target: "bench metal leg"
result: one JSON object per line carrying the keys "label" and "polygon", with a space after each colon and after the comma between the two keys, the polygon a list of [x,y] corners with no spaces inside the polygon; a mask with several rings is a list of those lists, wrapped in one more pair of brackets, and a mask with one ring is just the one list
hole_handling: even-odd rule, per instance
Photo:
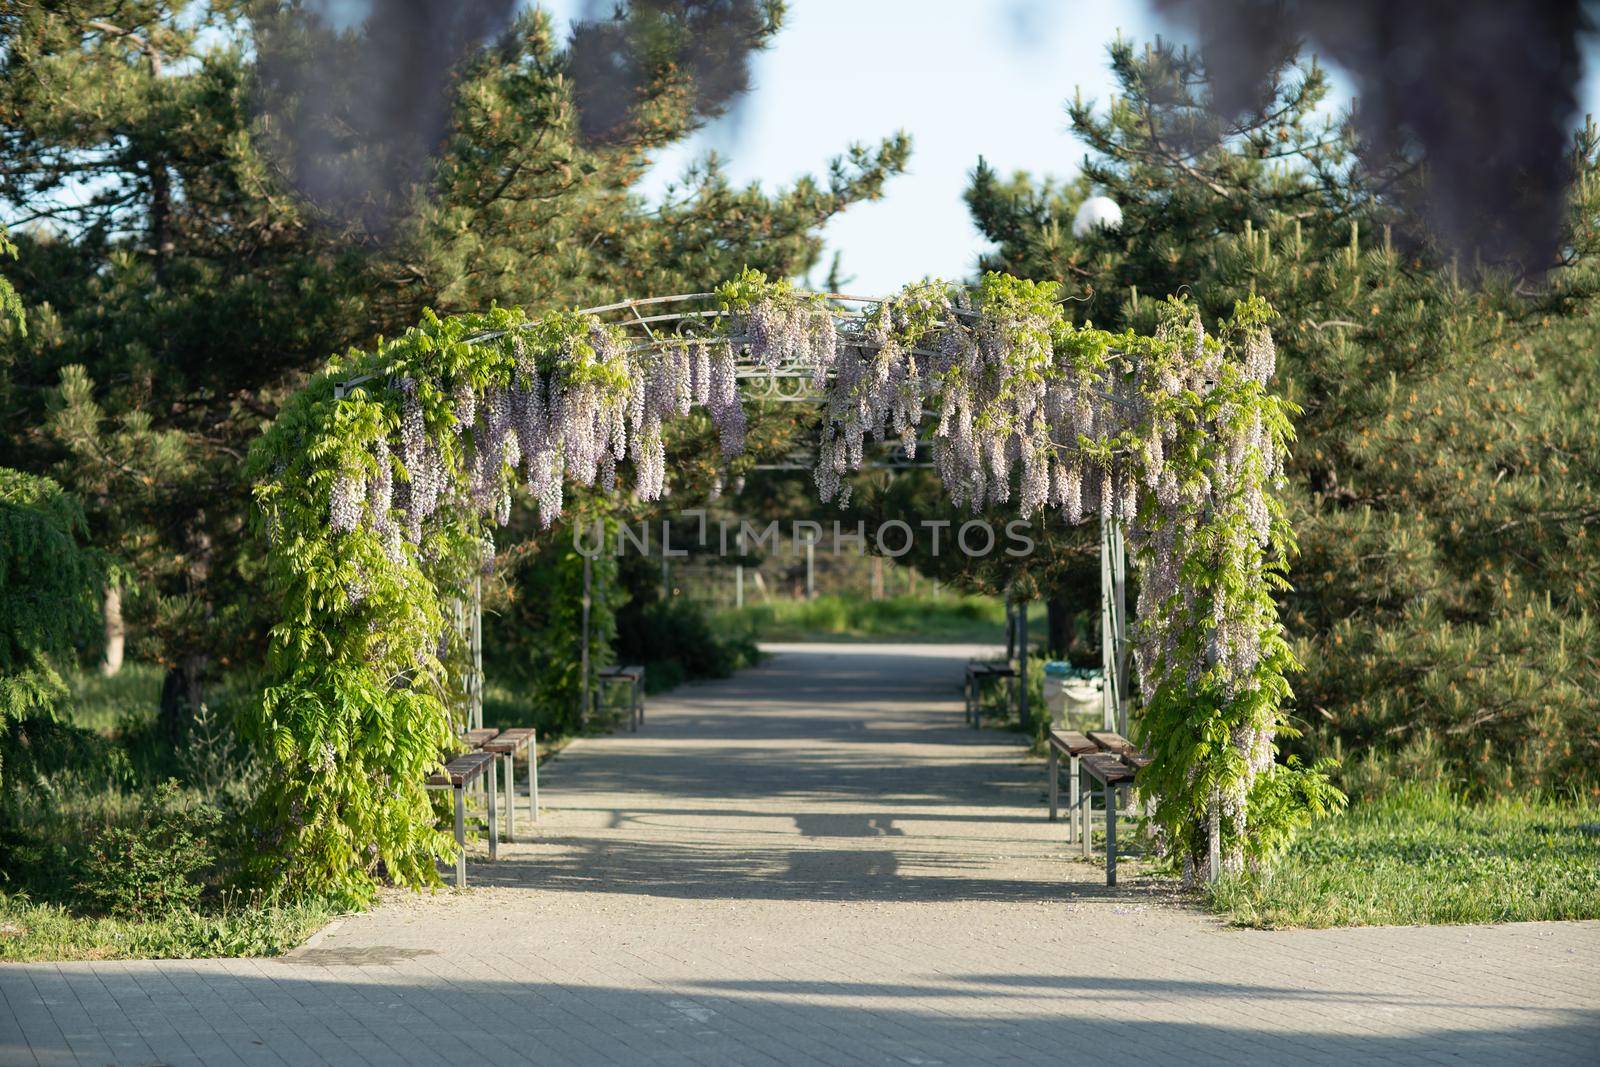
{"label": "bench metal leg", "polygon": [[1087,859],[1089,854],[1092,837],[1092,805],[1094,792],[1092,787],[1083,790],[1080,783],[1081,794],[1080,819],[1080,854]]}
{"label": "bench metal leg", "polygon": [[515,843],[515,820],[514,753],[507,752],[504,756],[504,776],[506,823],[506,839],[508,843]]}
{"label": "bench metal leg", "polygon": [[1111,888],[1116,885],[1116,866],[1117,862],[1116,839],[1118,787],[1114,785],[1107,785],[1104,790],[1106,818],[1106,885]]}
{"label": "bench metal leg", "polygon": [[457,785],[453,787],[455,840],[457,844],[456,871],[456,888],[465,888],[466,884],[465,806],[464,785]]}
{"label": "bench metal leg", "polygon": [[1067,842],[1072,843],[1081,814],[1080,810],[1081,804],[1080,773],[1079,758],[1073,755],[1069,760],[1069,814],[1067,834]]}
{"label": "bench metal leg", "polygon": [[1048,753],[1047,762],[1047,773],[1049,805],[1049,821],[1057,821],[1058,815],[1059,787],[1059,760],[1057,751],[1052,747]]}
{"label": "bench metal leg", "polygon": [[487,769],[487,808],[489,861],[493,862],[497,859],[498,849],[498,832],[496,802],[498,791],[496,768],[497,760],[490,760]]}
{"label": "bench metal leg", "polygon": [[630,727],[632,732],[637,732],[639,728],[639,711],[640,703],[638,693],[638,683],[634,682],[630,687]]}
{"label": "bench metal leg", "polygon": [[537,824],[540,819],[540,813],[538,768],[539,758],[537,737],[536,732],[530,737],[529,754],[530,803],[530,811],[533,822]]}

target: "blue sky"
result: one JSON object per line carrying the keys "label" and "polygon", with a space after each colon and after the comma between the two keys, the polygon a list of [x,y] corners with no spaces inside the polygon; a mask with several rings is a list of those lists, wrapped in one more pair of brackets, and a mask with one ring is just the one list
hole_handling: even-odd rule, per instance
{"label": "blue sky", "polygon": [[[773,48],[755,59],[752,92],[737,113],[714,124],[658,162],[647,190],[653,193],[709,149],[722,156],[732,180],[776,186],[806,172],[818,173],[851,141],[873,142],[902,128],[913,134],[914,146],[909,173],[890,182],[884,200],[851,209],[825,231],[830,251],[839,250],[853,290],[866,294],[886,293],[925,275],[960,277],[970,272],[981,243],[960,199],[969,173],[980,153],[999,169],[1070,174],[1083,153],[1067,133],[1063,103],[1077,87],[1102,100],[1110,92],[1104,45],[1118,32],[1143,40],[1158,26],[1144,3],[1109,0],[1031,3],[1021,0],[791,0],[789,17]],[[581,8],[570,0],[540,0],[560,20]]]}
{"label": "blue sky", "polygon": [[[884,200],[851,209],[825,231],[830,252],[841,251],[852,291],[866,295],[887,293],[926,275],[956,278],[970,273],[982,243],[960,199],[969,173],[980,154],[999,170],[1069,176],[1084,152],[1067,132],[1063,104],[1077,88],[1102,102],[1111,92],[1104,47],[1119,31],[1135,40],[1185,37],[1181,29],[1161,20],[1140,0],[790,0],[789,17],[773,48],[755,59],[752,92],[742,107],[659,160],[646,190],[655,193],[694,159],[713,149],[723,157],[731,179],[775,186],[806,172],[819,173],[849,141],[873,142],[901,128],[912,134],[915,144],[909,173],[890,182]],[[582,8],[578,0],[538,0],[561,21]]]}

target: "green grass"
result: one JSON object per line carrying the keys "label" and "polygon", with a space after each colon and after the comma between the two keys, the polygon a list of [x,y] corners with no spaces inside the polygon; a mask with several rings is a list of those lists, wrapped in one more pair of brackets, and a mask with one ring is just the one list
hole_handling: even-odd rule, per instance
{"label": "green grass", "polygon": [[113,677],[105,677],[96,669],[73,671],[66,674],[70,695],[63,709],[66,717],[77,726],[105,734],[139,723],[153,722],[157,714],[164,673],[162,668],[153,664],[129,662]]}
{"label": "green grass", "polygon": [[[951,595],[942,597],[900,596],[879,600],[829,595],[809,600],[779,600],[746,606],[742,611],[725,610],[722,618],[750,626],[760,641],[799,641],[860,639],[1003,644],[1005,609],[999,598]],[[1036,604],[1029,616],[1035,635],[1043,636],[1043,604]]]}
{"label": "green grass", "polygon": [[1506,798],[1481,802],[1464,801],[1437,789],[1410,787],[1354,806],[1344,815],[1311,827],[1290,849],[1268,878],[1251,876],[1223,881],[1210,892],[1213,905],[1234,924],[1263,928],[1484,923],[1600,918],[1600,803],[1576,801],[1528,801]]}
{"label": "green grass", "polygon": [[[84,762],[20,790],[0,827],[0,961],[166,958],[275,955],[297,945],[338,913],[333,903],[312,898],[289,903],[229,889],[237,862],[251,846],[239,840],[260,768],[237,741],[233,723],[259,692],[259,680],[244,672],[230,672],[207,689],[206,716],[197,718],[176,746],[157,723],[163,668],[130,661],[116,677],[106,678],[93,668],[65,673],[70,692],[60,709],[63,719],[102,738],[101,747],[87,748]],[[93,890],[92,848],[111,829],[140,827],[146,815],[145,803],[159,783],[175,779],[184,805],[208,805],[228,814],[223,826],[207,840],[205,864],[189,878],[200,887],[198,899],[136,918],[110,910]],[[146,877],[158,872],[164,859],[142,860]]]}
{"label": "green grass", "polygon": [[81,915],[59,904],[33,901],[25,894],[0,892],[0,961],[15,962],[150,958],[192,958],[278,955],[293,948],[335,917],[338,912],[320,901],[284,905],[245,903],[222,907],[209,915],[185,910],[160,919],[139,920]]}

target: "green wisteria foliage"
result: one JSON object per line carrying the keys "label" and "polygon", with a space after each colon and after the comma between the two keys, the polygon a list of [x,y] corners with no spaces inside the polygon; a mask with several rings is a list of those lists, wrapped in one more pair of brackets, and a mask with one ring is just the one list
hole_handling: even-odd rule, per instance
{"label": "green wisteria foliage", "polygon": [[[715,292],[720,314],[685,316],[675,334],[645,341],[591,315],[559,311],[531,320],[515,309],[441,319],[431,316],[400,338],[335,361],[287,406],[251,456],[262,530],[270,545],[268,573],[283,616],[272,635],[273,677],[257,725],[276,762],[264,874],[365,896],[380,875],[414,887],[432,883],[447,840],[437,830],[422,783],[454,743],[452,628],[446,609],[493,560],[492,528],[507,521],[515,495],[525,492],[547,527],[561,515],[566,482],[655,499],[664,491],[663,423],[702,407],[718,427],[726,461],[741,455],[745,425],[734,360],[743,352],[758,366],[809,366],[825,414],[814,476],[823,501],[844,498],[868,437],[898,436],[912,448],[925,415],[937,419],[933,460],[952,499],[975,509],[1010,503],[1025,515],[1050,507],[1071,523],[1093,516],[1125,524],[1142,575],[1137,648],[1145,703],[1141,737],[1154,758],[1139,782],[1154,799],[1157,836],[1190,871],[1207,855],[1209,826],[1218,825],[1228,866],[1269,856],[1308,807],[1328,802],[1320,772],[1274,765],[1274,742],[1293,664],[1272,599],[1293,541],[1274,495],[1291,435],[1291,407],[1272,394],[1271,310],[1252,298],[1209,335],[1191,304],[1169,301],[1152,337],[1072,325],[1061,312],[1056,285],[991,274],[971,288],[925,281],[851,316],[830,300],[748,271]],[[1251,798],[1270,789],[1271,824],[1251,819]]]}

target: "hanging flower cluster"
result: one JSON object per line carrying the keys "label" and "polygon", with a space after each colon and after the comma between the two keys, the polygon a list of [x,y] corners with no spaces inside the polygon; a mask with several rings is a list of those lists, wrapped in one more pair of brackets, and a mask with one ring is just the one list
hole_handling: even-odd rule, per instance
{"label": "hanging flower cluster", "polygon": [[519,474],[545,528],[562,515],[566,482],[614,491],[619,465],[633,455],[636,496],[647,501],[661,498],[665,482],[664,422],[703,406],[719,429],[725,457],[741,454],[747,419],[738,397],[733,348],[726,340],[684,338],[664,347],[632,345],[618,327],[576,313],[560,312],[530,324],[515,314],[473,347],[498,355],[486,377],[459,372],[450,376],[427,366],[431,347],[414,352],[416,337],[405,338],[387,353],[394,357],[369,391],[391,391],[399,402],[397,441],[384,434],[372,440],[366,460],[337,472],[328,499],[329,529],[344,534],[364,525],[381,539],[391,562],[401,562],[401,540],[419,545],[427,521],[442,508],[466,508],[499,526],[507,523]]}
{"label": "hanging flower cluster", "polygon": [[[674,335],[640,337],[591,315],[559,311],[530,321],[513,309],[441,320],[433,316],[376,352],[337,361],[287,408],[253,455],[263,527],[273,540],[269,570],[288,617],[273,635],[278,683],[269,691],[260,723],[281,763],[276,801],[290,832],[280,852],[357,891],[380,866],[398,881],[429,882],[441,841],[430,829],[420,783],[448,737],[439,599],[492,554],[491,527],[507,522],[516,494],[524,491],[546,526],[561,516],[567,482],[614,491],[631,465],[633,493],[654,500],[666,491],[664,424],[702,407],[716,425],[725,460],[743,452],[746,427],[737,360],[807,373],[823,407],[814,474],[821,499],[845,502],[869,441],[893,437],[913,456],[926,423],[939,476],[957,506],[1055,512],[1072,524],[1093,516],[1124,524],[1141,570],[1137,656],[1146,707],[1143,737],[1156,762],[1143,773],[1166,841],[1188,860],[1204,852],[1207,818],[1220,809],[1233,863],[1250,852],[1249,792],[1270,769],[1290,658],[1270,595],[1291,541],[1273,494],[1290,434],[1287,406],[1266,389],[1274,367],[1267,308],[1251,300],[1209,337],[1192,306],[1172,301],[1151,337],[1075,326],[1063,315],[1056,286],[992,274],[970,289],[926,281],[850,316],[826,299],[749,271],[715,291],[719,315],[684,317]],[[374,733],[374,707],[406,711]],[[362,780],[364,789],[334,788],[323,775]]]}

